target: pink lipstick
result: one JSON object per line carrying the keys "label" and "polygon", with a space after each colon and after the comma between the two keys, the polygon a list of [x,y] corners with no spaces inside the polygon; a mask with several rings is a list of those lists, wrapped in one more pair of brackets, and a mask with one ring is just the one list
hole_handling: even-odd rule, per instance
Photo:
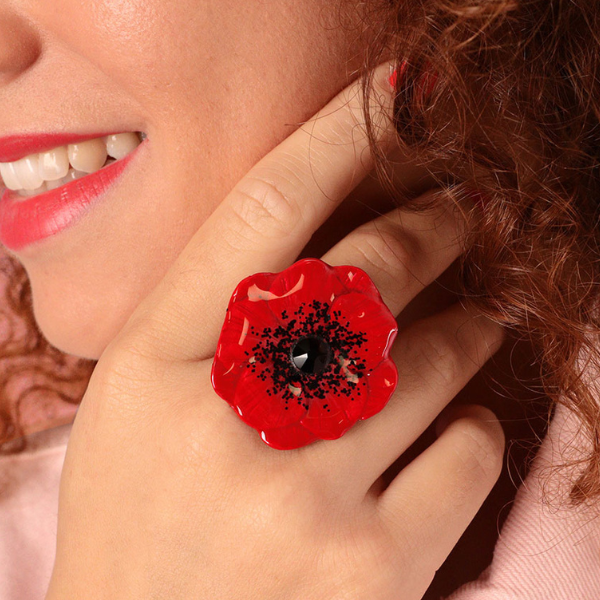
{"label": "pink lipstick", "polygon": [[110,132],[108,133],[80,134],[48,134],[14,135],[0,138],[0,163],[12,162],[34,153],[44,152],[63,145],[72,144],[102,137],[113,134]]}
{"label": "pink lipstick", "polygon": [[[18,192],[6,188],[0,198],[0,242],[10,250],[18,251],[34,243],[54,235],[77,223],[119,178],[139,150],[146,140],[125,157],[109,164],[99,170],[72,181],[60,187],[30,197],[22,196]],[[41,152],[61,145],[95,138],[111,134],[100,134],[76,136],[72,135],[46,135],[27,137],[0,138],[0,162],[8,162],[16,160],[35,152]]]}

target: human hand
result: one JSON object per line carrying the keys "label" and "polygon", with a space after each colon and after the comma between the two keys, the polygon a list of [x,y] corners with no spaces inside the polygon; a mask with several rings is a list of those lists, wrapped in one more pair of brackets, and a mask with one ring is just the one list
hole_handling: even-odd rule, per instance
{"label": "human hand", "polygon": [[[211,366],[229,298],[238,281],[256,272],[278,272],[291,265],[321,223],[373,167],[365,132],[356,125],[363,122],[358,81],[340,94],[312,120],[281,143],[247,174],[201,227],[156,289],[143,301],[100,358],[73,424],[60,485],[56,560],[46,600],[86,599],[351,600],[419,600],[500,475],[504,443],[503,431],[492,413],[483,407],[468,407],[426,450],[401,471],[384,491],[381,474],[412,444],[501,344],[502,329],[460,304],[415,323],[399,333],[391,352],[399,373],[399,384],[383,411],[358,423],[340,438],[285,451],[270,448],[211,388]],[[356,229],[321,257],[329,265],[355,265],[369,273],[394,316],[461,253],[465,219],[439,191],[439,210],[416,214],[398,209]],[[375,71],[375,91],[388,111],[393,100],[386,66]],[[379,133],[382,147],[392,146],[392,126],[382,123]]]}

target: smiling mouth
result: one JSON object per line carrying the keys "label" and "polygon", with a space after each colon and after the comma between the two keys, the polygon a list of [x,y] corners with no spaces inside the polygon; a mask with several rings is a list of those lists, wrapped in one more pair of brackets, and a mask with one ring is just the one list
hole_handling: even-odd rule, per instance
{"label": "smiling mouth", "polygon": [[95,172],[127,156],[137,148],[147,136],[142,132],[124,132],[57,147],[47,151],[31,154],[13,162],[0,163],[1,186],[14,191],[25,198],[44,193],[67,184],[75,180]]}

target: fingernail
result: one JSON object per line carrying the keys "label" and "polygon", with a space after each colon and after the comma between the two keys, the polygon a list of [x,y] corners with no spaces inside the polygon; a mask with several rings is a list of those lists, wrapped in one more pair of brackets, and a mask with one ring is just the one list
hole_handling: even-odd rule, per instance
{"label": "fingernail", "polygon": [[[416,99],[421,102],[429,98],[434,89],[439,77],[438,73],[432,69],[431,64],[427,62],[423,73],[418,78],[415,84],[416,89],[415,94]],[[395,90],[404,82],[408,67],[408,61],[404,58],[398,67],[390,65],[389,85]]]}
{"label": "fingernail", "polygon": [[[389,83],[394,90],[396,90],[398,85],[401,85],[404,79],[408,64],[406,60],[402,60],[398,68],[393,64],[390,65],[390,72]],[[397,79],[400,78],[400,81]]]}

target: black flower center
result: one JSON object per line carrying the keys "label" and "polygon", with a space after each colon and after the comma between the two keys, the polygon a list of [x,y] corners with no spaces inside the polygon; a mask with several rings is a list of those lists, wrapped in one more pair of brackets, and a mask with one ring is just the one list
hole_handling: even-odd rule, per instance
{"label": "black flower center", "polygon": [[250,324],[250,332],[262,340],[249,351],[245,351],[249,361],[243,364],[264,381],[273,382],[266,394],[279,396],[283,399],[286,411],[288,402],[295,402],[309,409],[309,401],[320,400],[325,401],[330,394],[340,397],[345,396],[352,402],[355,396],[360,396],[366,385],[366,365],[360,353],[368,338],[364,332],[348,330],[349,322],[342,322],[340,312],[334,311],[330,316],[328,303],[314,300],[309,303],[301,303],[291,316],[282,311],[281,318],[286,326],[279,325],[274,328],[268,327],[258,331]]}
{"label": "black flower center", "polygon": [[293,346],[291,352],[291,360],[293,365],[300,371],[307,374],[317,374],[325,370],[331,361],[332,355],[330,346],[326,341],[317,336],[312,335],[299,339]]}

